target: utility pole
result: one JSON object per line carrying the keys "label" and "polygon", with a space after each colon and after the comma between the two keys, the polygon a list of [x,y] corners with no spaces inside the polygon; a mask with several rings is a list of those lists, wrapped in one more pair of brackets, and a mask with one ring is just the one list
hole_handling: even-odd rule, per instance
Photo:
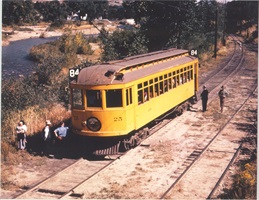
{"label": "utility pole", "polygon": [[214,53],[213,57],[216,58],[217,54],[217,39],[218,25],[218,7],[216,4],[216,8],[215,21],[215,34],[214,49]]}
{"label": "utility pole", "polygon": [[222,44],[224,46],[226,46],[225,34],[226,26],[226,0],[224,2],[224,8],[223,6],[224,11],[223,22],[223,29]]}

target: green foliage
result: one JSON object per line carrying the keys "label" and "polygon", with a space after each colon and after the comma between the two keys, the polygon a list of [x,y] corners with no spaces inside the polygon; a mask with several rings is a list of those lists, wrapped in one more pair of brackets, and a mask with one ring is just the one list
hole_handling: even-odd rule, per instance
{"label": "green foliage", "polygon": [[226,10],[227,16],[226,27],[226,31],[229,33],[234,33],[242,31],[240,30],[245,30],[255,23],[258,25],[258,1],[232,1],[227,4]]}
{"label": "green foliage", "polygon": [[5,111],[15,109],[23,109],[26,107],[36,103],[38,101],[34,98],[31,97],[33,97],[37,94],[35,89],[31,87],[20,79],[16,80],[13,79],[9,80],[3,81],[2,90],[2,113],[5,113]]}
{"label": "green foliage", "polygon": [[56,67],[58,66],[43,64],[37,71],[37,73],[30,77],[27,77],[23,79],[11,80],[4,80],[2,87],[2,106],[3,122],[6,116],[8,118],[8,113],[14,111],[21,111],[26,109],[35,105],[39,105],[43,107],[52,102],[56,102],[60,101],[59,96],[59,89],[62,84],[67,77],[63,75],[63,76],[57,71],[61,69]]}
{"label": "green foliage", "polygon": [[[66,5],[66,4],[61,3],[58,1],[45,1],[43,2],[36,2],[34,6],[35,6],[35,9],[39,12],[41,16],[43,21],[48,22],[56,22],[65,20],[68,14],[68,9]],[[57,22],[54,26],[58,26]]]}
{"label": "green foliage", "polygon": [[147,50],[146,44],[147,46],[147,40],[146,40],[144,35],[141,34],[138,30],[134,31],[127,30],[121,31],[116,31],[112,34],[110,35],[102,29],[102,34],[100,34],[100,38],[102,42],[103,46],[103,50],[102,59],[104,61],[108,61],[112,60],[121,59],[128,56],[138,55],[139,54],[146,53],[148,49]]}
{"label": "green foliage", "polygon": [[[140,24],[140,29],[142,33],[149,40],[148,47],[149,51],[161,49],[165,47],[173,47],[189,49],[196,49],[200,52],[209,50],[211,45],[214,45],[215,31],[216,13],[218,13],[217,22],[218,20],[217,38],[223,37],[223,32],[226,26],[229,31],[234,31],[246,29],[253,24],[257,24],[258,8],[258,2],[231,1],[226,4],[219,3],[214,0],[209,1],[205,0],[201,0],[197,2],[195,1],[130,1],[124,2],[125,13],[130,13],[138,24]],[[250,22],[252,21],[255,23],[246,23],[245,27],[244,21]]]}
{"label": "green foliage", "polygon": [[115,31],[111,36],[102,29],[100,36],[103,46],[103,51],[102,60],[105,61],[124,58],[123,57],[144,53],[148,51],[160,50],[166,47],[173,47],[189,49],[198,49],[200,53],[209,49],[214,42],[215,21],[216,3],[215,1],[201,1],[197,3],[193,1],[129,1],[124,3],[126,13],[131,13],[138,24],[140,24],[139,28],[121,31]]}
{"label": "green foliage", "polygon": [[51,59],[44,60],[44,62],[38,65],[38,67],[36,71],[37,72],[38,80],[38,84],[36,85],[50,85],[55,87],[57,85],[65,78],[59,76],[62,69],[63,60],[61,59],[49,58]]}
{"label": "green foliage", "polygon": [[197,29],[197,25],[200,25],[196,21],[196,16],[197,4],[193,1],[135,1],[127,5],[129,9],[133,9],[135,14],[134,18],[137,23],[141,24],[140,28],[142,32],[146,37],[149,40],[148,47],[149,50],[159,50],[165,47],[176,46],[180,48],[182,45],[186,43],[186,38],[190,37],[194,34]]}
{"label": "green foliage", "polygon": [[33,1],[27,1],[13,0],[11,1],[5,1],[1,2],[2,4],[2,20],[3,24],[10,25],[14,24],[18,25],[22,25],[25,23],[29,23],[34,24],[40,21],[40,16],[37,10],[35,9],[34,8],[34,3],[31,2]]}

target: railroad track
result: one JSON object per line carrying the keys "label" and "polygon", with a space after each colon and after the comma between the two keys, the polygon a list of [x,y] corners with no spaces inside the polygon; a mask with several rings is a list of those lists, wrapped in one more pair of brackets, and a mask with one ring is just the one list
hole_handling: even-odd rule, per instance
{"label": "railroad track", "polygon": [[[24,193],[14,198],[82,198],[83,194],[76,191],[76,188],[85,183],[92,177],[101,171],[109,166],[115,160],[91,161],[80,159],[73,164],[60,172],[55,174],[48,178],[42,181]],[[213,75],[213,79],[208,79],[202,83],[210,89],[210,96],[215,96],[217,93],[217,89],[223,84],[227,84],[228,80],[239,72],[242,68],[242,63],[244,59],[243,52],[238,50],[235,44],[234,52],[231,58],[223,68]],[[186,160],[185,165],[190,164],[187,171],[185,173],[189,170],[194,163],[194,160],[198,160],[205,151],[209,148],[209,144],[216,139],[207,138],[208,142],[207,145],[193,151],[189,158]],[[163,127],[170,123],[172,119],[167,119],[160,122],[154,127],[150,128],[150,136],[156,132]],[[166,194],[162,195],[164,199],[172,188]],[[198,102],[197,106],[200,106],[200,102]],[[180,180],[182,178],[176,178]],[[184,175],[179,176],[183,177]],[[81,173],[74,173],[79,172]]]}
{"label": "railroad track", "polygon": [[[257,79],[251,79],[248,82],[247,87],[251,87],[249,94],[245,94],[241,104],[235,106],[236,103],[233,103],[229,117],[225,123],[221,125],[220,129],[213,137],[209,136],[206,139],[198,148],[194,150],[184,162],[182,167],[181,165],[174,175],[175,180],[173,183],[161,197],[161,199],[180,198],[189,198],[177,191],[177,187],[183,179],[188,174],[196,173],[192,166],[200,166],[201,168],[205,166],[200,160],[202,159],[201,157],[221,158],[224,163],[226,167],[220,176],[220,177],[215,185],[211,190],[210,194],[206,197],[211,200],[211,198],[218,187],[221,181],[230,167],[232,165],[242,146],[242,143],[238,144],[236,140],[231,141],[230,140],[228,144],[224,144],[228,147],[221,150],[215,149],[213,146],[214,143],[224,140],[224,134],[231,135],[230,133],[227,133],[227,127],[234,123],[233,121],[237,116],[243,109],[252,96],[256,95],[257,87]],[[233,90],[237,88],[237,82],[234,77],[242,77],[242,68],[244,60],[243,49],[237,58],[237,56],[232,56],[232,59],[237,60],[236,64],[230,60],[226,66],[218,73],[213,78],[217,77],[223,82],[217,81],[211,81],[211,79],[207,80],[206,84],[213,88],[210,96],[214,97],[217,95],[217,91],[215,91],[221,84],[223,85],[227,84],[229,89]],[[226,67],[231,68],[227,71],[231,72],[222,76],[221,73],[226,71]],[[186,178],[185,182],[189,182],[191,178]],[[231,133],[233,138],[236,138],[235,133]],[[204,198],[204,196],[202,197],[196,196],[196,198]],[[209,169],[214,172],[217,170]],[[214,164],[218,163],[216,159]],[[194,177],[194,175],[189,175],[190,177]],[[222,166],[217,167],[220,168],[222,169]],[[200,184],[199,187],[203,187]],[[190,186],[189,190],[192,190]],[[249,133],[247,135],[242,137],[246,137]],[[213,177],[213,174],[210,176]]]}
{"label": "railroad track", "polygon": [[100,171],[104,168],[110,165],[114,160],[89,161],[81,158],[72,164],[65,168],[54,174],[30,188],[30,189],[15,197],[15,199],[30,199],[47,198],[45,199],[52,198],[57,198],[55,199],[61,198],[64,196],[69,196],[69,195],[73,196],[73,189]]}
{"label": "railroad track", "polygon": [[[207,141],[203,143],[204,147],[200,146],[200,148],[193,151],[184,163],[186,167],[187,168],[181,169],[178,170],[183,172],[177,172],[181,175],[176,175],[177,178],[174,182],[168,189],[161,197],[161,199],[170,199],[174,197],[175,198],[176,196],[174,192],[174,190],[177,185],[190,171],[194,165],[198,165],[199,160],[207,154],[209,154],[209,157],[216,157],[225,158],[223,159],[225,162],[227,167],[224,170],[224,171],[210,193],[207,198],[210,199],[219,185],[221,181],[226,173],[226,172],[233,163],[241,148],[242,144],[243,143],[239,144],[234,139],[232,146],[230,141],[227,148],[222,150],[218,150],[212,147],[213,143],[217,142],[222,140],[223,134],[226,130],[226,128],[234,119],[244,107],[251,97],[255,92],[257,90],[257,86],[255,86],[250,94],[244,101],[236,111],[234,112],[223,126],[222,129],[217,132],[211,139],[209,137]],[[233,147],[234,145],[234,148],[230,148]]]}
{"label": "railroad track", "polygon": [[210,97],[213,92],[213,90],[217,88],[218,90],[221,85],[225,85],[229,78],[233,77],[241,68],[244,61],[244,50],[242,47],[241,51],[237,46],[238,42],[237,44],[238,39],[236,37],[232,36],[234,45],[234,48],[232,56],[228,59],[224,65],[216,71],[209,75],[203,80],[200,81],[199,91],[197,94],[198,98],[199,97],[202,90],[203,85],[206,85],[210,93]]}

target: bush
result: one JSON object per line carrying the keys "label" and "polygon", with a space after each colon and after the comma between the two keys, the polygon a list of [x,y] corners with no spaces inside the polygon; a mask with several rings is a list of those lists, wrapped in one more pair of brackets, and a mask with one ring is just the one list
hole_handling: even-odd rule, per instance
{"label": "bush", "polygon": [[29,55],[30,59],[35,60],[33,61],[43,62],[43,61],[48,59],[50,58],[54,59],[53,58],[61,59],[60,58],[64,57],[64,56],[61,51],[60,53],[59,47],[54,45],[50,43],[45,43],[47,44],[41,44],[37,46],[33,46],[30,50]]}
{"label": "bush", "polygon": [[27,106],[35,104],[37,101],[35,97],[36,95],[37,97],[37,92],[35,88],[31,87],[25,82],[21,79],[12,79],[4,81],[3,80],[2,91],[2,111],[11,110],[21,110],[27,107]]}
{"label": "bush", "polygon": [[66,32],[68,33],[63,34],[59,41],[58,40],[58,45],[60,49],[60,51],[66,54],[90,54],[90,56],[93,52],[90,47],[89,43],[86,39],[81,32],[77,33],[74,35],[70,32]]}
{"label": "bush", "polygon": [[48,31],[55,31],[53,30],[61,28],[65,25],[66,21],[63,19],[55,19],[57,20],[53,20],[55,21],[51,23],[49,28]]}
{"label": "bush", "polygon": [[234,180],[231,189],[224,189],[224,194],[219,195],[217,198],[224,199],[256,199],[256,194],[257,180],[256,182],[257,174],[256,160],[251,162],[249,162],[243,166],[242,164],[241,167],[239,171],[235,176],[234,174]]}
{"label": "bush", "polygon": [[45,62],[49,60],[58,60],[60,61],[60,65],[67,68],[72,67],[80,62],[77,58],[77,54],[91,55],[93,52],[89,43],[82,33],[77,33],[74,35],[70,32],[66,32],[66,33],[62,35],[60,39],[56,41],[38,45],[39,46],[33,46],[30,50],[29,55],[30,59],[41,62]]}

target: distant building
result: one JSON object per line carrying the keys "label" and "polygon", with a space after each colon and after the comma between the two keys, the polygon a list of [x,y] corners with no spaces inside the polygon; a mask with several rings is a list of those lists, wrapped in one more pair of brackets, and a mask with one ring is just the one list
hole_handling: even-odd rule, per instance
{"label": "distant building", "polygon": [[70,21],[76,21],[80,20],[85,21],[87,20],[87,14],[84,15],[86,16],[80,16],[80,10],[75,13],[72,12],[72,14],[67,16],[67,20]]}
{"label": "distant building", "polygon": [[87,19],[87,14],[84,15],[86,16],[81,16],[81,20],[86,21]]}
{"label": "distant building", "polygon": [[75,21],[80,20],[78,12],[79,14],[80,12],[79,10],[77,13],[73,13],[72,11],[72,14],[67,16],[67,20],[70,21]]}
{"label": "distant building", "polygon": [[126,19],[126,24],[133,25],[135,25],[135,20],[133,19]]}

